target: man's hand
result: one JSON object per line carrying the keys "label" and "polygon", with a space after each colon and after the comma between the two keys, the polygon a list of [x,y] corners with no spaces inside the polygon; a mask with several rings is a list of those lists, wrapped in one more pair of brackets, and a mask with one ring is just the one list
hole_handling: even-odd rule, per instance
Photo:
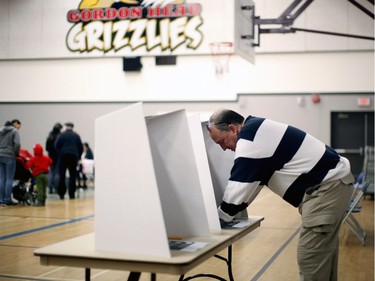
{"label": "man's hand", "polygon": [[221,228],[226,228],[230,227],[231,222],[227,222],[221,219],[220,218],[220,222]]}

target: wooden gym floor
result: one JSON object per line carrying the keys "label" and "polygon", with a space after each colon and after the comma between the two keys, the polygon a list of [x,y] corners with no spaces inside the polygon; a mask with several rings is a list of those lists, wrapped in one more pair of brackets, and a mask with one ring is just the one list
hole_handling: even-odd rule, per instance
{"label": "wooden gym floor", "polygon": [[[80,191],[80,198],[73,200],[59,200],[56,195],[48,195],[46,207],[34,207],[21,205],[9,207],[0,207],[0,281],[29,280],[36,280],[67,281],[84,280],[84,268],[52,267],[40,266],[38,257],[33,256],[33,251],[38,248],[74,237],[93,232],[94,228],[94,190],[91,186],[86,192]],[[265,217],[261,227],[233,245],[233,265],[234,277],[236,281],[290,281],[299,280],[296,259],[296,249],[300,219],[298,211],[265,188],[261,192],[253,203],[248,209],[249,215],[260,215]],[[339,281],[369,281],[374,280],[374,201],[369,198],[362,198],[360,202],[362,208],[360,212],[354,214],[367,233],[367,240],[366,245],[362,245],[360,241],[344,223],[341,232],[339,274]],[[222,261],[215,258],[211,258],[189,273],[213,273],[228,278]],[[92,280],[98,281],[119,280],[126,280],[129,272],[101,270],[93,269],[91,275]],[[178,280],[178,276],[168,275],[157,275],[157,280],[162,281]],[[141,281],[150,280],[150,274],[142,274]],[[202,278],[198,280],[214,280]],[[220,254],[226,256],[226,251]]]}

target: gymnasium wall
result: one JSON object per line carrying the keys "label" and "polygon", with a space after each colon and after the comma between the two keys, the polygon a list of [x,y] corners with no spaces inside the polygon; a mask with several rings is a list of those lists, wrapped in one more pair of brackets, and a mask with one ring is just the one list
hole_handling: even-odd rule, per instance
{"label": "gymnasium wall", "polygon": [[[20,132],[23,146],[28,149],[38,142],[43,144],[54,122],[73,121],[83,140],[94,144],[93,131],[95,118],[101,115],[135,102],[143,101],[146,115],[184,108],[196,112],[202,112],[205,117],[218,107],[228,107],[239,110],[244,114],[252,114],[271,118],[301,127],[329,144],[330,138],[330,112],[334,110],[353,111],[362,110],[373,111],[374,79],[374,41],[306,33],[265,35],[261,37],[261,46],[257,47],[254,64],[232,55],[228,61],[229,72],[219,78],[215,73],[214,58],[205,52],[198,55],[189,54],[177,57],[177,65],[157,66],[153,55],[141,57],[143,66],[140,72],[123,72],[123,58],[119,55],[97,55],[77,54],[62,57],[61,52],[67,52],[65,45],[65,30],[45,24],[54,20],[54,15],[61,15],[61,10],[56,5],[61,5],[64,10],[76,9],[81,1],[46,1],[40,0],[20,1],[5,0],[0,3],[0,122],[19,117],[23,124]],[[300,27],[374,36],[373,20],[351,5],[348,1],[336,0],[316,0],[298,19],[295,26]],[[292,0],[256,0],[256,15],[266,18],[274,18],[280,15]],[[360,108],[357,104],[357,99],[363,96],[371,98],[370,107]],[[228,27],[220,15],[210,14],[214,17],[224,34]],[[320,104],[312,104],[310,96],[319,93],[321,98]],[[210,6],[218,1],[197,1]],[[65,13],[62,19],[67,26]],[[219,3],[230,3],[224,0]],[[299,104],[302,99],[305,105]]]}
{"label": "gymnasium wall", "polygon": [[[354,94],[342,93],[320,94],[320,103],[313,103],[311,93],[297,93],[293,94],[240,94],[238,100],[225,102],[144,102],[144,109],[145,115],[152,115],[181,109],[185,109],[189,112],[200,112],[202,119],[206,120],[213,111],[220,108],[228,108],[237,110],[244,115],[252,115],[270,118],[302,128],[328,144],[330,143],[330,115],[332,111],[373,111],[373,93],[360,93]],[[20,132],[23,147],[31,150],[34,144],[39,143],[44,144],[47,136],[53,125],[58,122],[72,121],[75,125],[75,130],[80,134],[83,141],[88,141],[94,148],[94,128],[95,118],[131,104],[127,102],[64,103],[22,102],[20,103],[0,103],[0,122],[15,118],[21,119],[22,125]],[[358,101],[359,97],[368,97],[371,103],[370,107],[358,107]],[[129,138],[137,140],[136,136],[129,132]],[[133,120],[123,120],[124,124]],[[130,148],[118,148],[122,149],[132,149]]]}
{"label": "gymnasium wall", "polygon": [[[237,56],[230,57],[228,62],[229,72],[220,77],[216,76],[213,56],[209,55],[208,43],[214,40],[223,40],[233,33],[233,7],[228,5],[233,2],[225,0],[211,1],[206,0],[182,1],[188,3],[196,2],[201,4],[204,23],[200,29],[204,37],[202,44],[196,51],[186,50],[183,56],[178,55],[176,65],[161,66],[155,64],[155,57],[158,53],[153,51],[141,57],[142,69],[138,72],[123,72],[123,56],[138,54],[138,49],[130,52],[128,47],[115,52],[100,52],[96,50],[79,52],[67,50],[67,37],[72,24],[67,19],[68,14],[82,3],[99,1],[73,1],[57,0],[52,2],[44,0],[17,1],[5,0],[0,2],[0,77],[1,81],[0,100],[4,102],[80,102],[191,101],[235,101],[239,93],[260,93],[339,92],[349,93],[356,92],[374,92],[374,41],[301,32],[286,34],[265,34],[261,36],[260,47],[256,47],[255,63],[253,64]],[[362,35],[374,35],[373,20],[347,1],[331,0],[328,5],[326,0],[315,0],[297,19],[294,26],[299,27]],[[264,18],[277,18],[291,4],[293,0],[256,0],[255,5],[255,15]],[[225,57],[222,63],[226,64]]]}

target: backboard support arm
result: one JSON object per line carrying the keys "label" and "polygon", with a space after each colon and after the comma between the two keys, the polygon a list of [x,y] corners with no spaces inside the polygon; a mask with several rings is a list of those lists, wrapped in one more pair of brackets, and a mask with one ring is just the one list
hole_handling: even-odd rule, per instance
{"label": "backboard support arm", "polygon": [[[327,31],[309,29],[297,28],[293,28],[294,21],[299,17],[314,0],[294,0],[278,18],[272,19],[263,19],[258,16],[255,16],[255,6],[243,6],[242,9],[245,10],[252,10],[253,34],[249,35],[241,35],[241,39],[255,39],[255,33],[257,33],[257,42],[252,43],[253,46],[260,46],[260,34],[269,34],[280,33],[278,34],[294,33],[298,31],[338,36],[354,38],[368,40],[375,40],[374,37],[351,34],[340,33]],[[374,19],[374,14],[372,13],[360,4],[354,0],[347,0],[354,5],[362,11]],[[280,25],[280,27],[272,28],[263,28],[262,25]]]}
{"label": "backboard support arm", "polygon": [[[354,0],[348,0],[348,1],[359,9],[363,12],[369,16],[373,19],[374,19],[374,13],[365,8],[365,7],[356,1]],[[369,2],[372,3],[374,6],[374,1],[371,1],[373,2]]]}

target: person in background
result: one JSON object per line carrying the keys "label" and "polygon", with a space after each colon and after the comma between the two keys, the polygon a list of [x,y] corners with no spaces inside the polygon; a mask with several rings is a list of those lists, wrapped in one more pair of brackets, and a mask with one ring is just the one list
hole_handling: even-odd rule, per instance
{"label": "person in background", "polygon": [[37,192],[37,203],[34,204],[34,206],[45,206],[46,199],[47,197],[46,193],[48,181],[48,175],[49,169],[52,164],[52,159],[48,156],[43,153],[43,148],[40,144],[36,144],[33,149],[34,155],[26,164],[26,167],[32,171],[32,174],[35,179],[35,184]]}
{"label": "person in background", "polygon": [[45,147],[49,157],[51,158],[53,163],[52,163],[48,177],[48,185],[49,193],[51,194],[57,192],[59,181],[59,172],[57,162],[58,164],[58,157],[57,152],[55,148],[55,142],[63,127],[61,123],[56,123],[53,127],[49,134],[47,138]]}
{"label": "person in background", "polygon": [[77,133],[73,131],[74,124],[70,122],[67,122],[62,133],[58,136],[55,142],[55,146],[58,156],[59,177],[59,181],[58,192],[60,199],[64,199],[66,191],[65,177],[67,169],[69,172],[69,186],[68,191],[70,199],[74,199],[76,190],[76,180],[77,168],[78,162],[83,152],[83,145],[80,137]]}
{"label": "person in background", "polygon": [[21,144],[20,143],[20,138],[18,130],[14,127],[10,121],[7,121],[4,126],[0,128],[0,202],[1,206],[10,206],[18,204],[12,201],[12,191],[16,165],[16,158],[19,153]]}
{"label": "person in background", "polygon": [[354,177],[351,173],[351,168],[348,160],[336,153],[333,149],[307,133],[294,127],[267,119],[249,115],[246,119],[235,111],[222,109],[213,113],[208,122],[207,126],[211,139],[224,150],[229,149],[236,152],[234,162],[221,204],[218,209],[219,217],[223,226],[234,218],[235,214],[245,209],[255,198],[263,186],[267,186],[272,191],[299,210],[302,220],[297,256],[301,280],[308,281],[319,280],[332,281],[337,280],[337,274],[339,239],[339,231],[353,192]]}
{"label": "person in background", "polygon": [[[94,160],[94,156],[92,151],[88,143],[87,142],[83,143],[83,151],[80,162],[79,161],[77,177],[78,187],[83,187],[81,188],[86,189],[87,187],[87,182],[86,184],[87,178],[87,177],[85,173],[84,174],[83,163],[84,159],[93,160]],[[82,179],[82,185],[81,182],[81,177]]]}
{"label": "person in background", "polygon": [[17,119],[13,119],[11,122],[14,127],[19,130],[21,127],[21,122]]}

